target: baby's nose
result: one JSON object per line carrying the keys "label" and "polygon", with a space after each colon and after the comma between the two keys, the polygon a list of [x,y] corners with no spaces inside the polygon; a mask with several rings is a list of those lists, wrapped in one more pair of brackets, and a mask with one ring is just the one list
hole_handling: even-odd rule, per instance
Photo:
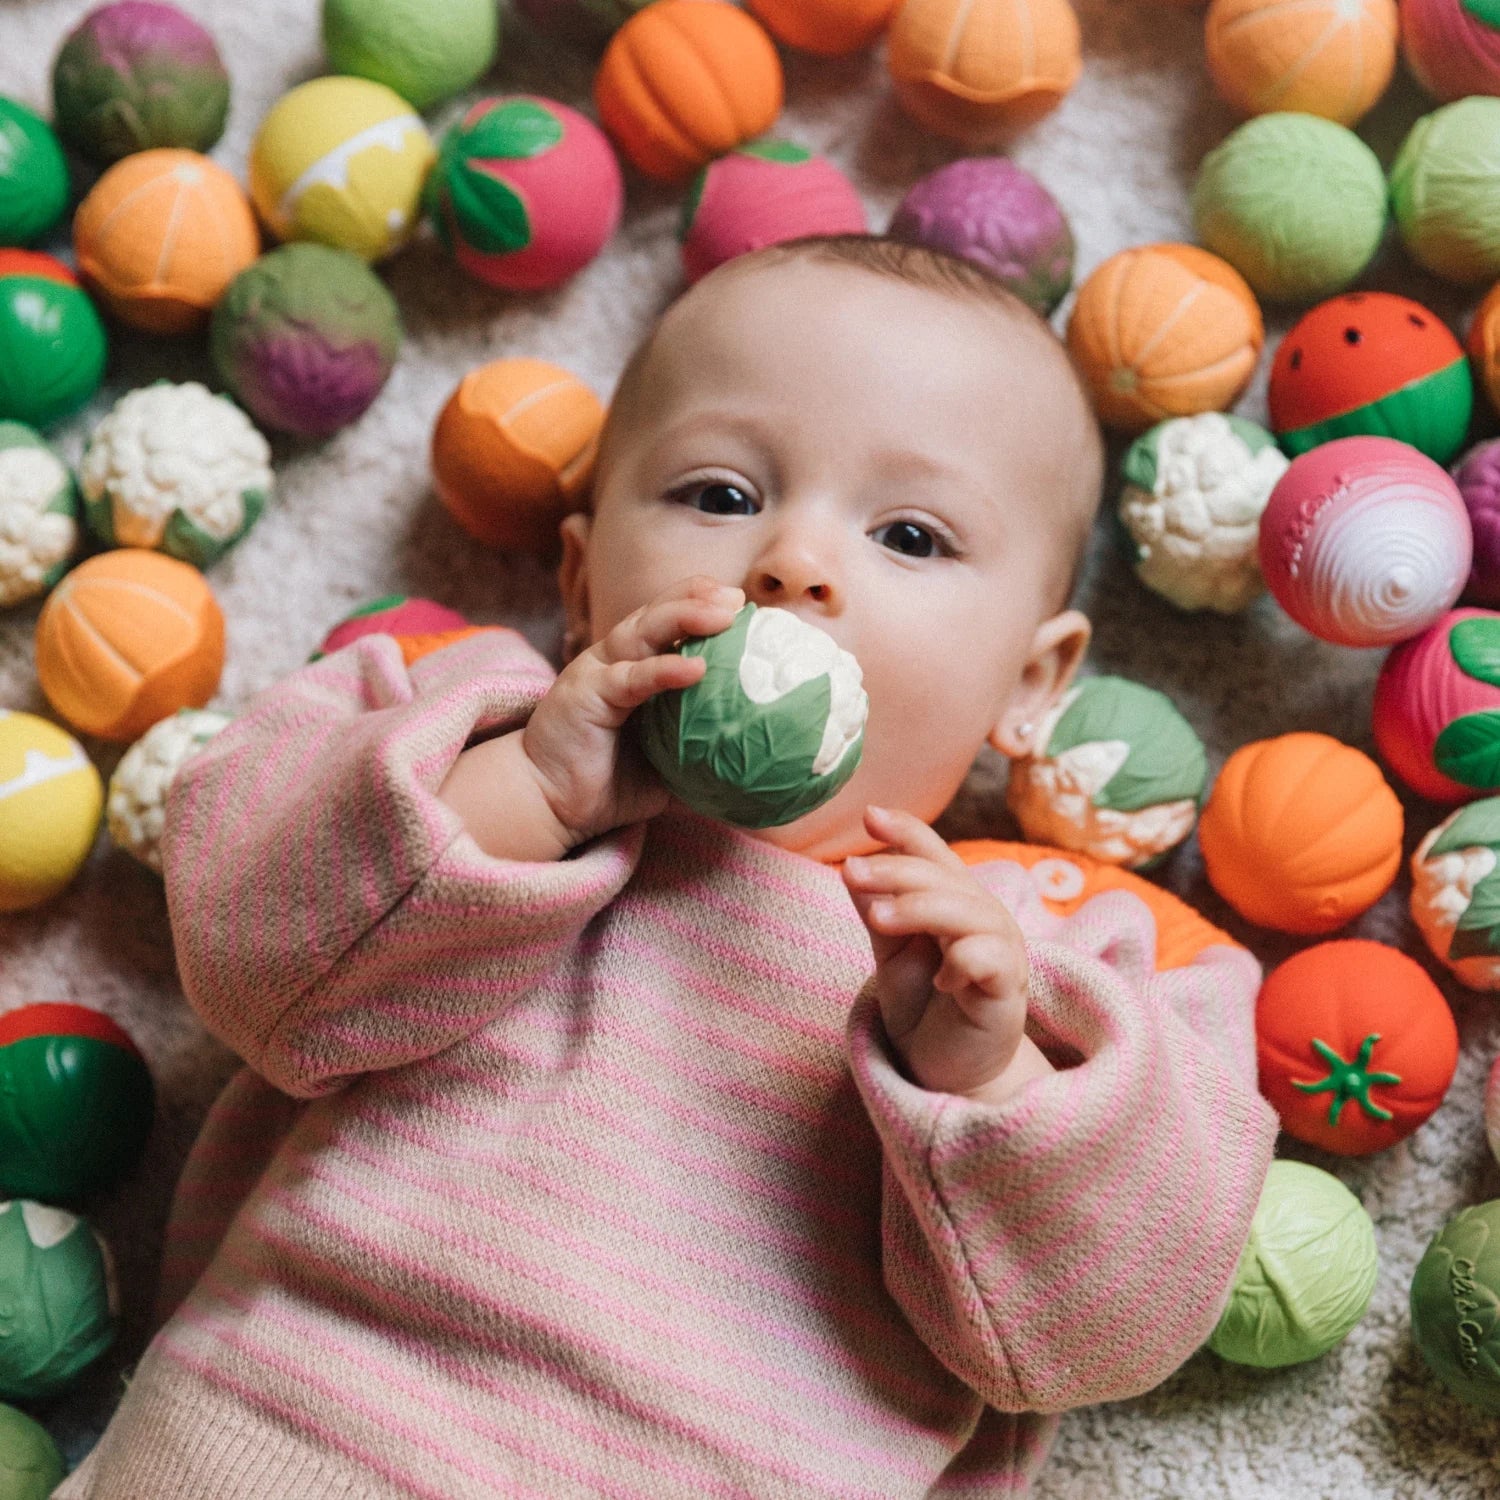
{"label": "baby's nose", "polygon": [[755,569],[752,580],[746,588],[747,597],[758,605],[789,607],[808,599],[826,608],[835,607],[841,600],[841,593],[822,570],[782,566],[774,570],[762,567]]}

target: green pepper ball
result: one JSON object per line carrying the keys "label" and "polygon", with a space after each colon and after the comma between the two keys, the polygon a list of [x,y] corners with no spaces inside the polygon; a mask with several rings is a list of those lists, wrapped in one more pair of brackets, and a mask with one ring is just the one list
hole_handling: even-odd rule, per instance
{"label": "green pepper ball", "polygon": [[49,126],[34,112],[10,98],[0,97],[0,246],[25,246],[47,234],[63,218],[70,192],[69,173],[60,144]]}

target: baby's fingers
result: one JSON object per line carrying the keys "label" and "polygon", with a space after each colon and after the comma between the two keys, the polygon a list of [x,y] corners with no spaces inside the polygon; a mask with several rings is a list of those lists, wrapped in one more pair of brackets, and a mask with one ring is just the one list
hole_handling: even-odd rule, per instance
{"label": "baby's fingers", "polygon": [[684,657],[674,652],[637,661],[619,662],[605,668],[594,685],[598,696],[617,715],[620,722],[642,703],[658,693],[687,687],[701,678],[706,670],[706,662],[700,657]]}
{"label": "baby's fingers", "polygon": [[626,617],[607,634],[597,649],[605,663],[639,660],[670,651],[685,638],[719,633],[729,625],[744,602],[744,592],[700,575],[679,585]]}
{"label": "baby's fingers", "polygon": [[1024,949],[1007,938],[995,933],[977,933],[958,939],[949,945],[942,964],[933,979],[933,987],[953,997],[963,1006],[975,1001],[1007,999],[1027,993],[1029,976]]}
{"label": "baby's fingers", "polygon": [[977,933],[1007,934],[1010,926],[1008,915],[982,888],[967,889],[961,886],[946,885],[892,896],[878,896],[870,902],[866,914],[866,923],[885,936],[898,936],[921,932],[939,939],[957,939]]}

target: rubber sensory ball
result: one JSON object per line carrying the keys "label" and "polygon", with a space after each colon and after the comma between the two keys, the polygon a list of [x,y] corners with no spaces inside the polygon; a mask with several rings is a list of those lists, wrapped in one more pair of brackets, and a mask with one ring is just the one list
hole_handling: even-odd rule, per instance
{"label": "rubber sensory ball", "polygon": [[265,225],[281,240],[310,240],[350,251],[371,262],[385,259],[403,245],[418,224],[422,189],[437,154],[423,121],[397,93],[381,84],[363,78],[325,77],[305,82],[281,98],[263,119],[251,147],[249,165],[250,196]]}
{"label": "rubber sensory ball", "polygon": [[1452,610],[1426,631],[1392,649],[1377,677],[1372,710],[1374,740],[1384,761],[1414,792],[1435,802],[1454,804],[1500,789],[1500,615],[1476,607]]}
{"label": "rubber sensory ball", "polygon": [[1399,232],[1409,254],[1426,270],[1463,286],[1494,282],[1500,275],[1500,99],[1473,95],[1459,100],[1417,120],[1402,145],[1390,173],[1391,202]]}
{"label": "rubber sensory ball", "polygon": [[1225,1310],[1207,1346],[1227,1361],[1259,1368],[1278,1368],[1318,1358],[1340,1343],[1364,1316],[1377,1279],[1378,1261],[1373,1223],[1355,1196],[1338,1179],[1316,1167],[1292,1160],[1272,1160]]}
{"label": "rubber sensory ball", "polygon": [[0,1404],[0,1500],[47,1500],[64,1477],[65,1466],[61,1455],[47,1430],[40,1423],[13,1407]]}
{"label": "rubber sensory ball", "polygon": [[1262,349],[1264,330],[1259,306],[1244,279],[1222,259],[1192,245],[1156,244],[1124,250],[1104,261],[1081,286],[1067,328],[1067,345],[1087,385],[1100,418],[1108,425],[1135,433],[1168,418],[1229,407],[1248,384]]}
{"label": "rubber sensory ball", "polygon": [[65,1390],[114,1343],[119,1304],[112,1266],[105,1244],[88,1223],[66,1210],[23,1199],[0,1203],[0,1286],[5,1287],[10,1309],[5,1340],[0,1341],[0,1400],[42,1401]]}
{"label": "rubber sensory ball", "polygon": [[705,659],[706,673],[688,688],[658,693],[639,707],[628,722],[644,755],[672,793],[700,814],[752,829],[784,825],[822,806],[848,782],[860,762],[868,703],[858,662],[823,630],[789,611],[746,603],[723,633],[686,640],[679,651]]}
{"label": "rubber sensory ball", "polygon": [[1400,0],[1401,45],[1409,69],[1422,87],[1441,102],[1453,102],[1467,95],[1500,94],[1500,14],[1483,0]]}
{"label": "rubber sensory ball", "polygon": [[418,109],[424,110],[470,87],[495,61],[499,38],[498,10],[494,0],[322,0],[322,37],[331,72],[362,77],[386,85]]}
{"label": "rubber sensory ball", "polygon": [[765,139],[744,145],[707,165],[694,181],[685,200],[680,229],[685,274],[690,284],[729,260],[776,243],[810,235],[865,234],[868,228],[863,204],[852,184],[832,162],[791,142]]}
{"label": "rubber sensory ball", "polygon": [[294,243],[275,248],[234,279],[212,312],[210,345],[215,367],[234,398],[263,427],[307,437],[325,437],[357,420],[379,395],[396,363],[402,341],[402,326],[396,301],[379,277],[354,253],[314,243]]}
{"label": "rubber sensory ball", "polygon": [[1295,456],[1336,438],[1366,435],[1394,438],[1412,445],[1440,464],[1449,462],[1463,444],[1473,407],[1473,380],[1462,347],[1443,321],[1415,301],[1384,292],[1354,292],[1330,299],[1309,311],[1290,329],[1278,347],[1271,368],[1268,397],[1272,427],[1286,452]]}
{"label": "rubber sensory ball", "polygon": [[154,1088],[146,1062],[130,1036],[103,1012],[76,1004],[39,1002],[0,1014],[0,1194],[63,1204],[115,1186],[134,1168],[144,1150],[154,1116]]}
{"label": "rubber sensory ball", "polygon": [[1192,205],[1196,231],[1203,245],[1233,265],[1261,298],[1282,301],[1313,301],[1343,289],[1363,271],[1379,247],[1388,216],[1385,174],[1371,148],[1343,126],[1310,114],[1272,113],[1247,121],[1204,158],[1193,188]]}
{"label": "rubber sensory ball", "polygon": [[936,133],[970,147],[993,145],[1046,115],[1059,104],[1078,78],[1081,66],[1079,23],[1068,0],[903,0],[891,23],[887,39],[887,63],[897,101],[915,121]]}
{"label": "rubber sensory ball", "polygon": [[316,660],[368,635],[384,634],[397,639],[430,637],[467,631],[469,623],[463,615],[431,600],[394,595],[371,601],[346,617],[330,630],[310,660]]}
{"label": "rubber sensory ball", "polygon": [[0,418],[44,428],[72,413],[93,396],[103,376],[107,347],[105,332],[95,308],[71,271],[54,257],[33,251],[0,249]]}
{"label": "rubber sensory ball", "polygon": [[1297,1139],[1339,1155],[1358,1156],[1389,1148],[1423,1124],[1442,1102],[1456,1070],[1459,1042],[1456,1024],[1444,996],[1418,963],[1394,948],[1359,938],[1319,943],[1292,956],[1274,970],[1259,992],[1255,1018],[1260,1091],[1279,1113],[1282,1129]]}
{"label": "rubber sensory ball", "polygon": [[977,156],[951,162],[918,180],[903,197],[886,232],[892,238],[925,245],[974,261],[1002,281],[1013,292],[1043,316],[1049,316],[1072,286],[1076,241],[1058,202],[1036,178],[1005,156]]}
{"label": "rubber sensory ball", "polygon": [[139,738],[151,725],[184,707],[203,707],[217,687],[225,657],[223,613],[202,575],[192,566],[154,551],[127,548],[92,556],[66,576],[43,605],[36,631],[36,669],[41,688],[56,711],[79,731],[124,744]]}
{"label": "rubber sensory ball", "polygon": [[1467,987],[1479,991],[1500,990],[1500,879],[1494,874],[1500,861],[1500,798],[1486,796],[1459,808],[1424,836],[1411,858],[1410,914],[1432,953]]}
{"label": "rubber sensory ball", "polygon": [[482,366],[465,376],[442,409],[434,430],[431,455],[435,490],[452,517],[474,538],[487,546],[521,551],[547,551],[558,545],[558,525],[563,516],[582,505],[590,483],[606,409],[591,390],[567,370],[540,360],[505,359]]}
{"label": "rubber sensory ball", "polygon": [[78,873],[94,845],[103,804],[103,784],[79,742],[51,722],[33,715],[0,709],[0,914],[32,908],[58,895]]}
{"label": "rubber sensory ball", "polygon": [[1453,470],[1453,478],[1468,513],[1473,539],[1473,556],[1470,573],[1461,596],[1464,602],[1492,608],[1500,604],[1500,439],[1490,439],[1469,450]]}
{"label": "rubber sensory ball", "polygon": [[1427,1365],[1449,1391],[1467,1403],[1491,1414],[1500,1413],[1500,1199],[1461,1209],[1433,1238],[1418,1264],[1411,1284],[1409,1300],[1413,1340]]}
{"label": "rubber sensory ball", "polygon": [[646,176],[670,183],[683,182],[714,158],[770,130],[782,109],[784,85],[781,63],[771,39],[751,15],[720,0],[655,0],[624,24],[609,43],[595,78],[594,93],[599,120],[628,160]]}
{"label": "rubber sensory ball", "polygon": [[61,137],[82,155],[99,164],[109,164],[135,152],[166,146],[208,152],[224,133],[231,82],[210,32],[177,7],[154,0],[119,0],[92,10],[65,39],[55,59],[52,78],[56,122]]}
{"label": "rubber sensory ball", "polygon": [[1214,785],[1199,822],[1199,841],[1207,874],[1215,890],[1244,917],[1261,926],[1295,934],[1322,935],[1338,929],[1374,904],[1391,885],[1400,866],[1403,817],[1401,804],[1369,756],[1322,733],[1295,732],[1245,745],[1228,758]]}
{"label": "rubber sensory ball", "polygon": [[615,155],[601,131],[581,113],[555,101],[526,94],[480,99],[446,135],[425,192],[425,203],[438,237],[464,270],[483,282],[509,291],[537,291],[559,286],[595,258],[617,229],[623,208],[623,181]]}
{"label": "rubber sensory ball", "polygon": [[1261,521],[1259,557],[1264,582],[1288,614],[1305,629],[1331,643],[1355,647],[1390,645],[1423,632],[1453,606],[1469,577],[1472,554],[1472,530],[1462,496],[1447,471],[1409,445],[1388,438],[1356,437],[1333,440],[1298,456],[1274,488]]}
{"label": "rubber sensory ball", "polygon": [[79,206],[73,225],[74,248],[81,278],[115,316],[131,327],[155,334],[180,334],[200,329],[234,277],[254,262],[260,250],[260,235],[250,203],[232,175],[208,158],[185,150],[157,149],[132,154],[106,171]]}
{"label": "rubber sensory ball", "polygon": [[1398,22],[1396,0],[1320,0],[1288,6],[1284,0],[1211,0],[1206,18],[1205,35],[1209,70],[1220,96],[1244,114],[1257,115],[1275,111],[1297,111],[1353,126],[1375,105],[1391,81],[1395,69]]}
{"label": "rubber sensory ball", "polygon": [[748,8],[777,40],[787,46],[822,56],[840,56],[864,49],[877,41],[900,6],[902,0],[747,0]]}
{"label": "rubber sensory ball", "polygon": [[0,96],[0,246],[24,246],[47,234],[63,218],[70,192],[69,173],[62,149],[51,129],[38,115],[12,99]]}
{"label": "rubber sensory ball", "polygon": [[1487,397],[1493,410],[1500,411],[1500,281],[1489,291],[1476,309],[1468,330],[1466,345],[1476,381]]}
{"label": "rubber sensory ball", "polygon": [[79,543],[79,499],[75,480],[62,460],[33,429],[19,423],[0,421],[0,608],[9,607],[46,593],[64,573]]}
{"label": "rubber sensory ball", "polygon": [[187,708],[157,722],[123,754],[108,782],[106,802],[106,821],[112,843],[160,875],[163,870],[160,843],[165,823],[165,800],[181,768],[232,721],[226,716],[211,710]]}

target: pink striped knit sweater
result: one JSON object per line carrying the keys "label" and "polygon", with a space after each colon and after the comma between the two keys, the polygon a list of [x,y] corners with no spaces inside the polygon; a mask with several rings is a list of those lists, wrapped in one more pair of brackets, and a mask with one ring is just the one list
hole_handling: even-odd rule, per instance
{"label": "pink striped knit sweater", "polygon": [[216,1104],[185,1172],[170,1227],[160,1329],[99,1447],[56,1494],[68,1500],[327,1500],[618,1497],[920,1497],[1024,1493],[1046,1453],[1061,1409],[1145,1391],[1200,1347],[1221,1310],[1271,1156],[1275,1118],[1255,1090],[1251,1021],[1257,968],[1241,950],[1215,945],[1187,967],[1154,973],[1152,917],[1130,894],[1099,895],[1066,920],[1048,913],[1020,866],[1000,860],[976,867],[1028,933],[1034,1036],[1062,1070],[993,1107],[921,1090],[894,1067],[869,990],[870,948],[836,869],[685,814],[617,830],[556,863],[507,862],[484,856],[433,792],[468,739],[521,723],[554,674],[517,634],[474,637],[407,667],[389,638],[363,640],[269,690],[195,761],[173,791],[164,850],[183,986],[204,1022],[248,1063]]}

